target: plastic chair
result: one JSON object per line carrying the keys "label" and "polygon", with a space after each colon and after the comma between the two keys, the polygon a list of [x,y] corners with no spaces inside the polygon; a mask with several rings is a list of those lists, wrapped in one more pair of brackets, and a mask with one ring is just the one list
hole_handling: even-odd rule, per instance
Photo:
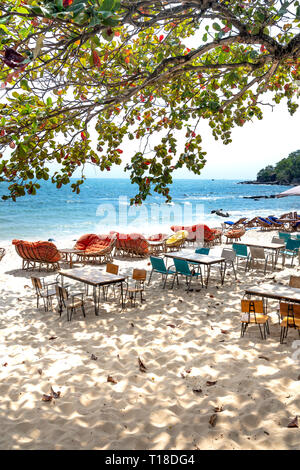
{"label": "plastic chair", "polygon": [[222,250],[221,257],[225,259],[224,266],[224,272],[223,277],[225,277],[225,273],[229,265],[230,266],[231,266],[233,270],[235,278],[236,280],[237,278],[235,269],[234,264],[237,258],[236,259],[236,255],[235,250],[229,248],[225,248]]}
{"label": "plastic chair", "polygon": [[151,279],[154,272],[162,275],[162,280],[164,281],[163,286],[164,289],[166,285],[167,278],[169,274],[174,275],[176,271],[170,269],[174,266],[171,266],[167,268],[165,264],[164,259],[159,257],[150,256],[150,260],[152,267],[152,268],[148,282],[148,286],[150,283]]}
{"label": "plastic chair", "polygon": [[292,258],[291,259],[291,268],[293,265],[294,259],[297,255],[299,251],[300,244],[300,240],[295,240],[291,238],[287,240],[285,249],[279,251],[282,256],[282,266],[284,266],[286,257]]}
{"label": "plastic chair", "polygon": [[188,291],[190,289],[191,281],[193,277],[200,278],[202,287],[203,287],[203,281],[201,269],[199,262],[198,265],[198,271],[194,270],[196,269],[191,270],[189,266],[189,263],[185,260],[174,258],[173,259],[173,260],[176,271],[173,279],[172,288],[174,287],[175,279],[177,279],[177,284],[179,284],[178,278],[178,274],[186,277],[187,289]]}
{"label": "plastic chair", "polygon": [[235,252],[237,261],[237,268],[238,266],[238,260],[241,259],[245,259],[246,261],[246,266],[247,268],[248,259],[249,257],[247,245],[243,245],[234,243],[233,242],[232,247]]}
{"label": "plastic chair", "polygon": [[197,248],[195,251],[195,253],[199,254],[208,255],[209,255],[210,249],[209,247],[199,247],[201,248]]}
{"label": "plastic chair", "polygon": [[278,234],[279,238],[285,241],[286,242],[291,238],[291,234],[290,233],[286,233],[280,232]]}
{"label": "plastic chair", "polygon": [[260,247],[253,247],[249,246],[250,254],[248,262],[246,268],[250,269],[251,263],[253,268],[253,266],[255,261],[263,261],[264,263],[264,273],[265,275],[267,266],[268,258],[268,254],[266,254],[264,248]]}

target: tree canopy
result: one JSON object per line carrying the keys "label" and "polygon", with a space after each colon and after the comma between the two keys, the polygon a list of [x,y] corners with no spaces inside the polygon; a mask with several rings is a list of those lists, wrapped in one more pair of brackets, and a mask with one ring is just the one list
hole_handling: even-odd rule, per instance
{"label": "tree canopy", "polygon": [[262,183],[267,182],[282,184],[289,184],[291,183],[300,184],[300,150],[290,153],[287,157],[280,160],[275,166],[269,165],[263,169],[258,172],[257,176],[257,181]]}
{"label": "tree canopy", "polygon": [[[153,189],[170,201],[169,187],[174,170],[184,166],[198,175],[205,164],[205,153],[202,148],[201,123],[207,120],[214,136],[227,144],[231,142],[231,131],[234,126],[242,126],[255,118],[262,119],[264,106],[274,106],[285,98],[291,115],[297,110],[298,82],[300,78],[300,1],[178,0],[0,0],[0,83],[2,94],[0,108],[0,181],[8,182],[8,193],[2,197],[15,199],[27,193],[33,195],[40,186],[39,181],[50,179],[58,188],[69,183],[75,170],[81,166],[82,176],[76,183],[70,182],[76,193],[84,181],[84,165],[91,163],[103,171],[109,171],[112,165],[122,163],[122,153],[129,147],[128,140],[138,141],[139,150],[133,154],[125,169],[130,172],[131,181],[138,184],[138,193],[132,202],[140,204]],[[52,162],[58,169],[52,175],[49,166]],[[177,130],[184,130],[185,140],[178,136]]]}

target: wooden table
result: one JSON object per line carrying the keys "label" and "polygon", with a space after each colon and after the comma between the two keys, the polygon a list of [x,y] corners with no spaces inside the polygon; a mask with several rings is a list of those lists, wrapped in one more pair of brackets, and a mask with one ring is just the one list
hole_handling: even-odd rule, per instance
{"label": "wooden table", "polygon": [[209,281],[211,266],[216,264],[220,264],[221,284],[225,283],[224,282],[226,267],[224,258],[215,256],[209,255],[198,254],[194,252],[185,252],[181,251],[176,253],[168,253],[163,256],[170,258],[174,258],[186,260],[188,262],[195,263],[206,266],[207,270],[207,274],[205,284],[206,289]]}
{"label": "wooden table", "polygon": [[99,311],[100,295],[99,291],[100,287],[107,286],[119,283],[121,284],[121,290],[122,308],[124,308],[123,283],[127,277],[100,271],[99,268],[86,266],[82,268],[77,268],[69,270],[62,270],[58,273],[62,278],[62,286],[63,284],[63,277],[67,277],[91,286],[93,287],[93,294],[95,309],[95,315],[98,316]]}
{"label": "wooden table", "polygon": [[245,295],[250,295],[248,296],[256,295],[260,297],[273,299],[285,301],[289,302],[300,303],[300,289],[281,285],[282,284],[262,284],[257,286],[252,286],[245,289]]}
{"label": "wooden table", "polygon": [[59,249],[59,252],[64,255],[66,261],[70,263],[69,264],[70,268],[72,268],[73,262],[73,255],[75,255],[79,254],[83,252],[82,250],[78,250],[73,248],[62,248],[64,249]]}

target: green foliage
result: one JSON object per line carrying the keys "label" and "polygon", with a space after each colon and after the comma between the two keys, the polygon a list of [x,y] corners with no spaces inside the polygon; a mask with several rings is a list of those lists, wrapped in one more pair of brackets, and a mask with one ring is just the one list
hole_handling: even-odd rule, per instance
{"label": "green foliage", "polygon": [[[170,201],[169,187],[174,170],[185,167],[199,175],[205,163],[206,154],[202,148],[201,124],[206,119],[216,140],[221,138],[225,145],[230,143],[232,127],[246,125],[250,120],[263,118],[263,105],[267,103],[273,106],[285,99],[291,115],[297,110],[298,83],[300,76],[299,2],[264,1],[246,2],[221,0],[213,2],[126,0],[0,0],[0,51],[3,63],[0,69],[1,96],[0,109],[0,181],[9,182],[9,197],[14,199],[27,193],[34,194],[39,188],[39,180],[51,179],[58,188],[69,183],[75,169],[82,169],[81,177],[71,188],[78,193],[84,181],[85,164],[93,164],[101,171],[110,171],[112,165],[121,165],[126,149],[126,156],[133,154],[126,167],[132,182],[138,184],[140,190],[132,202],[139,204],[154,190]],[[133,152],[129,144],[134,141],[139,143],[139,151]],[[53,163],[58,170],[52,174],[49,168]]]}
{"label": "green foliage", "polygon": [[284,158],[277,163],[274,167],[270,165],[263,169],[259,171],[257,177],[257,181],[262,182],[277,182],[281,184],[300,183],[300,150],[296,150],[298,151],[293,152],[286,158]]}

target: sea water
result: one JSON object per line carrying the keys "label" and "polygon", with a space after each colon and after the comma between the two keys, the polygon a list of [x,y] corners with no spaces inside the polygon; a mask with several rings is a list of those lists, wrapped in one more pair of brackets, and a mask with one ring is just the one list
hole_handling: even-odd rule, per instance
{"label": "sea water", "polygon": [[[154,192],[141,206],[130,206],[130,198],[136,194],[136,186],[126,179],[104,179],[96,178],[86,180],[79,194],[73,193],[68,185],[58,189],[49,182],[45,182],[35,196],[26,195],[15,202],[0,200],[0,240],[10,240],[17,238],[28,240],[67,239],[76,239],[84,233],[106,234],[111,230],[117,230],[124,233],[140,232],[146,235],[157,233],[170,233],[170,225],[188,225],[196,223],[205,223],[211,227],[216,227],[226,220],[234,221],[242,217],[252,218],[258,216],[279,215],[285,212],[300,210],[300,200],[296,197],[261,199],[248,199],[244,196],[274,195],[286,190],[288,186],[240,184],[238,180],[176,179],[170,187],[171,204],[165,204],[164,198]],[[229,215],[225,218],[212,214],[212,210],[221,210]],[[0,196],[7,193],[6,186],[3,182],[0,186]]]}

